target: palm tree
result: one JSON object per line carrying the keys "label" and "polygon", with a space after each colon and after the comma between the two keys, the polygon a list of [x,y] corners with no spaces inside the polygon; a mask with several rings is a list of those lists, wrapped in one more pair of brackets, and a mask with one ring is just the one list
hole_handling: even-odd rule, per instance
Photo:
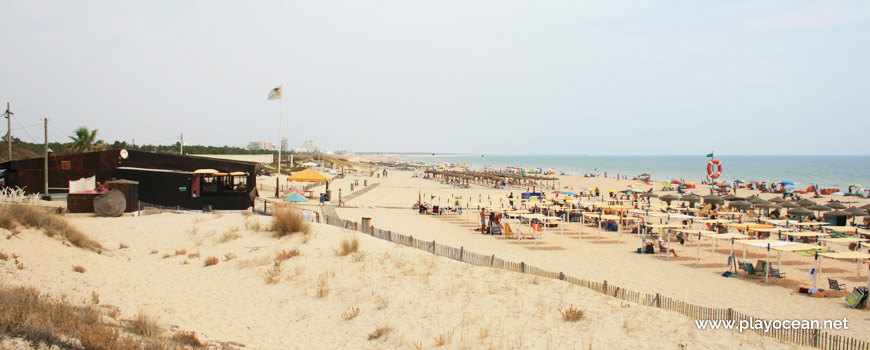
{"label": "palm tree", "polygon": [[98,140],[96,137],[98,131],[97,129],[91,130],[83,126],[75,129],[75,136],[68,136],[73,142],[71,149],[74,152],[88,152],[101,150],[105,144],[103,140]]}

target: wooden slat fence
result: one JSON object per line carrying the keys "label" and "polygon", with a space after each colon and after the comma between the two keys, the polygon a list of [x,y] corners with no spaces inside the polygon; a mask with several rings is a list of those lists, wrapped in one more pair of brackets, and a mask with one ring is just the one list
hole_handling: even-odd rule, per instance
{"label": "wooden slat fence", "polygon": [[[435,255],[479,266],[486,266],[548,278],[557,279],[601,293],[621,300],[677,312],[694,320],[732,320],[738,325],[740,321],[763,320],[728,308],[714,308],[693,304],[658,294],[641,293],[610,284],[606,281],[595,282],[532,266],[522,262],[513,262],[504,260],[493,255],[485,255],[441,244],[434,241],[426,241],[385,230],[378,229],[372,226],[364,227],[359,223],[324,215],[323,222],[331,225],[359,231],[387,241],[429,252]],[[870,350],[870,342],[839,335],[835,335],[816,329],[772,329],[766,333],[758,328],[744,331],[753,332],[784,342],[828,350]]]}

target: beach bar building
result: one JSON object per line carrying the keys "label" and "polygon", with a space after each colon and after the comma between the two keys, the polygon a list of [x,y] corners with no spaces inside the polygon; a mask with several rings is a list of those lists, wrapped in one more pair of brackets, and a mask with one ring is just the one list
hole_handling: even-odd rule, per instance
{"label": "beach bar building", "polygon": [[[256,181],[257,163],[160,153],[119,150],[102,151],[54,156],[48,158],[48,176],[49,194],[68,193],[71,181],[95,177],[95,181],[102,184],[112,180],[128,180],[138,182],[138,199],[141,207],[151,206],[199,210],[206,208],[225,210],[243,210],[253,205],[253,198],[257,196]],[[0,164],[0,170],[6,186],[23,188],[26,194],[45,193],[45,158],[28,159],[7,161]]]}

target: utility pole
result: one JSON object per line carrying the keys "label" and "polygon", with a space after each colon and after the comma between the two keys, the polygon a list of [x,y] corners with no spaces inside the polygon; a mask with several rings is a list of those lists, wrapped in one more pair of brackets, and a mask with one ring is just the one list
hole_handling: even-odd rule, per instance
{"label": "utility pole", "polygon": [[180,143],[179,141],[180,147],[180,154],[183,155],[183,143],[184,145],[183,138],[183,131],[180,136]]}
{"label": "utility pole", "polygon": [[7,109],[5,115],[7,119],[7,135],[8,147],[9,159],[11,162],[12,158],[12,149],[11,126],[11,117],[13,114],[10,109],[10,104],[11,103],[7,102]]}
{"label": "utility pole", "polygon": [[48,168],[49,160],[48,162],[49,152],[47,134],[48,119],[46,117],[44,120],[45,135],[44,133],[45,140],[44,149],[44,163],[45,189],[45,193],[43,197],[44,200],[51,200],[49,192],[49,173]]}

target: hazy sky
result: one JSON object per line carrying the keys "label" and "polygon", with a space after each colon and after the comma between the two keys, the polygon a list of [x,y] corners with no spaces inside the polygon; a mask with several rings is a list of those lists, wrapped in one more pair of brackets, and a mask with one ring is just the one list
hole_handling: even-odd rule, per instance
{"label": "hazy sky", "polygon": [[49,117],[51,141],[64,141],[78,125],[98,128],[103,139],[169,144],[183,131],[187,143],[219,145],[278,139],[279,101],[266,101],[269,89],[284,83],[284,134],[295,148],[312,138],[320,147],[364,151],[512,154],[707,154],[711,149],[720,154],[869,154],[870,134],[870,1],[444,1],[40,1],[0,1],[0,102],[11,101],[14,113],[13,135],[42,142],[41,118]]}

